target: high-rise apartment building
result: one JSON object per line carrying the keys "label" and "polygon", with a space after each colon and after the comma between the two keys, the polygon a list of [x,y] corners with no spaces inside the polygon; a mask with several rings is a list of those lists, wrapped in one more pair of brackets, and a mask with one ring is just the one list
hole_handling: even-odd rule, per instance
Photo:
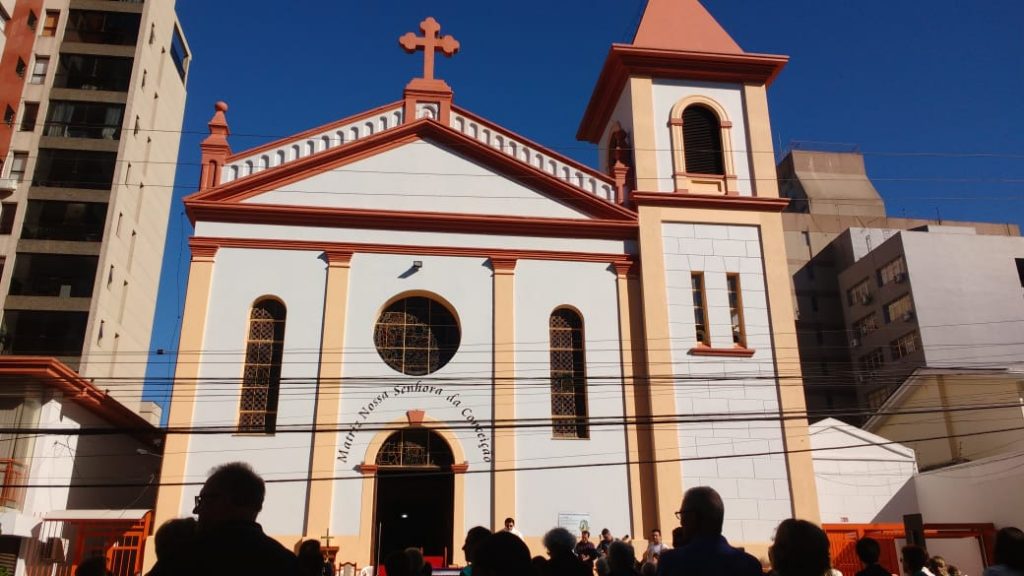
{"label": "high-rise apartment building", "polygon": [[[190,52],[171,0],[2,0],[5,38],[0,66],[0,108],[5,114],[0,129],[0,194],[6,194],[0,215],[0,299],[2,306],[0,345],[3,354],[52,356],[90,378],[142,378],[145,371],[183,117]],[[140,386],[112,387],[110,392],[131,409],[142,411]]]}

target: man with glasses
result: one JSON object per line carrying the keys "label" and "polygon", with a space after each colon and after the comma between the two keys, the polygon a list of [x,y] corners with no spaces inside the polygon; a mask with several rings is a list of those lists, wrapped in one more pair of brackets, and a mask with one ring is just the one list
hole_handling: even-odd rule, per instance
{"label": "man with glasses", "polygon": [[680,510],[675,513],[681,523],[683,547],[666,551],[661,556],[657,572],[658,576],[762,576],[760,562],[752,556],[730,545],[722,534],[724,519],[724,505],[719,494],[711,487],[694,487],[685,493]]}

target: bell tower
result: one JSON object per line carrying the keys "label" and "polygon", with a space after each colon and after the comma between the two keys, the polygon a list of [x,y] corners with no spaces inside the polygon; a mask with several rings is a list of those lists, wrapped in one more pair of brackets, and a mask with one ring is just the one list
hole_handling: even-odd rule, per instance
{"label": "bell tower", "polygon": [[[766,95],[766,89],[787,62],[787,56],[746,53],[697,0],[649,0],[633,42],[612,45],[576,137],[600,145],[602,168],[613,176],[618,162],[628,166],[631,180],[625,186],[630,191],[734,197],[778,197]],[[619,143],[625,140],[631,144],[628,155],[622,152]]]}

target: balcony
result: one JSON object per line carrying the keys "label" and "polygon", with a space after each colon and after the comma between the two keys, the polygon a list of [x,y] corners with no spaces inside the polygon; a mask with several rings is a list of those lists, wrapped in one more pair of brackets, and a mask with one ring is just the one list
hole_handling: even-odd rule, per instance
{"label": "balcony", "polygon": [[89,242],[100,242],[103,236],[107,207],[106,203],[75,202],[40,200],[29,200],[26,210],[21,236],[22,240],[47,240]]}
{"label": "balcony", "polygon": [[12,459],[0,459],[0,478],[2,478],[2,486],[0,486],[0,505],[5,508],[10,508],[20,510],[24,503],[25,489],[18,486],[25,483],[26,477],[24,465],[19,461]]}
{"label": "balcony", "polygon": [[87,298],[92,296],[98,262],[98,256],[78,256],[59,254],[36,254],[19,252],[16,257],[10,287],[10,294],[16,296],[38,296],[68,298]]}
{"label": "balcony", "polygon": [[64,188],[77,188],[97,190],[109,190],[112,186],[117,157],[116,153],[72,150],[45,149],[41,147],[33,180],[33,186]]}
{"label": "balcony", "polygon": [[65,42],[127,46],[136,44],[140,26],[141,15],[137,13],[108,12],[92,10],[70,10],[64,38]]}
{"label": "balcony", "polygon": [[45,126],[44,135],[50,137],[119,140],[124,113],[124,105],[54,100],[50,104]]}
{"label": "balcony", "polygon": [[129,89],[133,66],[133,59],[129,58],[76,54],[61,54],[58,70],[55,75],[54,88],[99,91],[125,92]]}
{"label": "balcony", "polygon": [[[55,311],[18,309],[6,308],[3,319],[4,329],[0,334],[0,354],[55,356],[70,365],[77,366],[77,358],[81,358],[89,312],[75,311]],[[7,304],[12,305],[9,297]]]}

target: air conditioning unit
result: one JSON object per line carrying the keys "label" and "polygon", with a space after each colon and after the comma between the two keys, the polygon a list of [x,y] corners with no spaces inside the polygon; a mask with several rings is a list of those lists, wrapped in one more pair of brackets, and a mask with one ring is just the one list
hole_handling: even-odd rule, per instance
{"label": "air conditioning unit", "polygon": [[860,347],[861,343],[860,339],[858,338],[852,338],[850,341],[850,347],[852,348],[856,348]]}
{"label": "air conditioning unit", "polygon": [[8,196],[12,194],[17,190],[18,184],[17,180],[13,178],[0,178],[0,197],[4,197]]}
{"label": "air conditioning unit", "polygon": [[870,304],[873,300],[873,296],[869,293],[862,296],[861,297],[859,301],[861,305],[866,305]]}
{"label": "air conditioning unit", "polygon": [[904,321],[909,321],[913,319],[914,318],[914,314],[913,310],[908,312],[904,313],[901,318]]}
{"label": "air conditioning unit", "polygon": [[59,564],[63,564],[67,561],[66,556],[66,552],[68,545],[68,540],[57,537],[49,537],[43,545],[40,551],[40,557],[43,562]]}
{"label": "air conditioning unit", "polygon": [[894,276],[894,282],[898,283],[902,283],[906,281],[907,277],[905,273],[899,273]]}

